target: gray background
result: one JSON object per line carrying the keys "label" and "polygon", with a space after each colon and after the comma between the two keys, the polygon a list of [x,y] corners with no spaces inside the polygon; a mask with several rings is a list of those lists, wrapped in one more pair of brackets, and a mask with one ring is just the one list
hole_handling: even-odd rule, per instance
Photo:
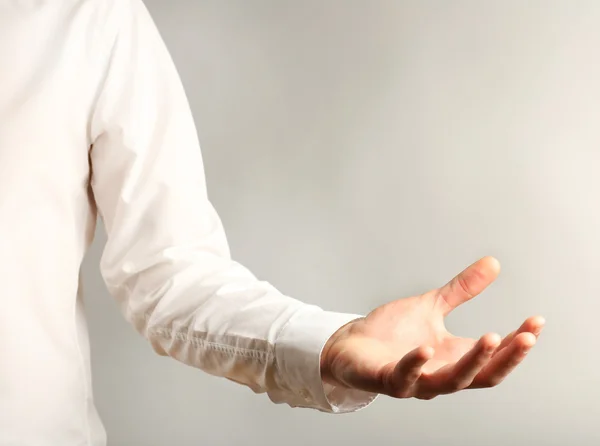
{"label": "gray background", "polygon": [[235,258],[286,293],[329,309],[363,313],[390,299],[408,296],[440,285],[480,256],[495,255],[503,264],[503,274],[488,292],[451,316],[447,324],[457,333],[475,337],[487,331],[508,332],[530,314],[543,314],[549,322],[543,337],[524,365],[497,389],[464,393],[427,402],[380,398],[371,408],[352,415],[334,416],[276,405],[246,389],[157,356],[124,320],[104,287],[96,266],[105,239],[102,227],[84,266],[84,284],[91,327],[96,398],[113,446],[403,444],[418,445],[599,444],[598,354],[600,339],[594,331],[600,307],[598,276],[600,265],[600,61],[600,1],[499,1],[147,0],[147,4],[172,53],[187,90],[202,141],[210,193],[226,227]]}

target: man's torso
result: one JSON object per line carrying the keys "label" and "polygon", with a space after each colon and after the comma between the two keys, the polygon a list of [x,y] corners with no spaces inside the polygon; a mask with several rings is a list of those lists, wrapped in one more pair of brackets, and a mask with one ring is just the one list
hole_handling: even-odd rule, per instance
{"label": "man's torso", "polygon": [[0,283],[0,350],[3,360],[0,369],[0,445],[100,445],[105,443],[104,433],[92,402],[88,340],[79,290],[79,267],[93,236],[96,215],[89,185],[90,116],[103,72],[99,62],[104,51],[100,25],[109,18],[111,1],[79,0],[43,1],[0,0]]}

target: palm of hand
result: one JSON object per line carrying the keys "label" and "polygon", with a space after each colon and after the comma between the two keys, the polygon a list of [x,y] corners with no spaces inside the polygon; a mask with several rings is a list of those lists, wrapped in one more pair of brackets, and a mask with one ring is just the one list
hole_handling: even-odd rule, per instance
{"label": "palm of hand", "polygon": [[484,258],[464,271],[443,287],[422,295],[398,300],[377,308],[365,318],[354,322],[343,328],[332,339],[324,351],[324,361],[322,365],[325,380],[344,386],[402,398],[411,397],[426,399],[468,388],[492,387],[498,384],[519,364],[536,341],[544,323],[543,318],[535,317],[527,319],[520,328],[503,339],[495,333],[489,333],[478,339],[456,337],[448,332],[444,324],[444,317],[456,307],[480,293],[498,275],[498,265],[496,259]]}
{"label": "palm of hand", "polygon": [[[392,363],[398,359],[421,345],[430,346],[434,350],[431,358],[423,367],[423,372],[432,372],[450,363],[454,363],[475,345],[477,341],[473,339],[456,337],[447,330],[435,303],[428,304],[429,295],[403,299],[383,306],[373,311],[365,320],[364,334],[378,344],[380,349],[386,349]],[[387,314],[398,314],[396,318],[388,318]],[[392,328],[386,331],[386,326]]]}

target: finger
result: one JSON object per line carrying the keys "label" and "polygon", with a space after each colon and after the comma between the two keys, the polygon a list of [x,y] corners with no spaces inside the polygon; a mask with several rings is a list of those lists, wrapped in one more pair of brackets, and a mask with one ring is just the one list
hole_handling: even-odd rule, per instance
{"label": "finger", "polygon": [[500,343],[501,339],[499,335],[494,333],[489,333],[480,338],[478,342],[464,355],[454,364],[446,366],[422,379],[419,383],[419,392],[425,394],[429,394],[433,393],[444,394],[452,393],[469,387],[475,378],[491,359],[494,352]]}
{"label": "finger", "polygon": [[515,336],[512,342],[497,355],[493,357],[486,367],[476,376],[470,388],[492,387],[499,384],[523,361],[527,354],[536,343],[536,337],[532,333],[526,332]]}
{"label": "finger", "polygon": [[484,336],[480,339],[474,348],[463,356],[454,366],[452,372],[449,391],[454,391],[463,389],[469,386],[477,375],[488,363],[492,357],[501,340],[499,335],[493,333]]}
{"label": "finger", "polygon": [[411,396],[412,387],[421,375],[423,365],[433,357],[434,352],[432,348],[428,347],[420,347],[410,352],[399,361],[392,371],[391,375],[387,380],[387,394],[397,398],[405,398]]}
{"label": "finger", "polygon": [[458,306],[466,302],[480,293],[496,279],[500,270],[500,264],[494,257],[484,257],[468,267],[437,291],[445,308],[444,314],[446,315]]}
{"label": "finger", "polygon": [[512,332],[503,339],[497,350],[495,354],[497,354],[511,343],[515,336],[521,333],[531,333],[537,338],[541,333],[545,325],[545,321],[543,317],[539,316],[535,316],[529,318],[516,330]]}

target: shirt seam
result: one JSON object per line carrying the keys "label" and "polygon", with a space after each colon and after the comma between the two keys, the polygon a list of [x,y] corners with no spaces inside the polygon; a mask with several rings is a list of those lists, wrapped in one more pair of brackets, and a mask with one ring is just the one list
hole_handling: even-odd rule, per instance
{"label": "shirt seam", "polygon": [[266,351],[240,347],[236,347],[207,340],[199,337],[191,336],[181,331],[172,330],[163,328],[155,328],[147,330],[150,335],[157,335],[162,337],[165,339],[175,339],[186,342],[196,347],[227,353],[233,353],[242,357],[260,359],[268,362],[274,358],[274,353],[272,350],[272,345],[269,344],[270,349]]}
{"label": "shirt seam", "polygon": [[[226,353],[232,353],[249,358],[256,358],[261,359],[267,362],[271,360],[278,370],[275,352],[276,343],[268,343],[268,350],[260,350],[233,346],[208,340],[198,336],[190,335],[185,328],[175,329],[160,327],[147,328],[148,336],[157,335],[167,339],[176,339],[184,342],[188,342],[194,346],[200,348],[205,348]],[[125,291],[126,295],[125,299],[127,303],[125,311],[128,319],[135,325],[135,319],[142,319],[146,325],[152,316],[152,311],[145,312],[143,315],[137,315],[132,307],[130,298],[132,291],[128,284],[124,283],[120,284],[106,284],[113,290],[121,289]],[[275,338],[277,339],[283,330],[283,326]],[[289,319],[284,325],[285,328],[290,323]]]}

